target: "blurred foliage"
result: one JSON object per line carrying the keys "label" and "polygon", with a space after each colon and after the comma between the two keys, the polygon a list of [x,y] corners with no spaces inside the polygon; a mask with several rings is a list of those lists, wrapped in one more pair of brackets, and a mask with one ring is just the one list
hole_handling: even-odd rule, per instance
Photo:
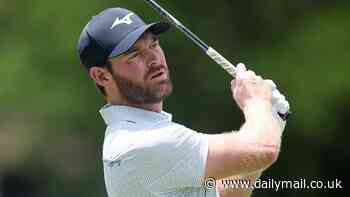
{"label": "blurred foliage", "polygon": [[[76,44],[81,30],[91,16],[108,7],[125,7],[138,12],[146,21],[163,20],[142,1],[113,0],[91,1],[52,1],[36,0],[32,1],[4,0],[0,2],[0,62],[1,68],[0,89],[0,181],[5,179],[0,197],[11,191],[11,185],[16,185],[18,180],[23,185],[29,185],[28,196],[30,191],[36,196],[105,196],[101,156],[104,133],[104,124],[97,110],[105,103],[79,61],[76,50]],[[227,0],[207,1],[171,1],[159,0],[159,2],[199,36],[235,63],[243,62],[256,72],[274,80],[290,102],[293,114],[290,118],[284,137],[283,146],[279,161],[264,174],[264,178],[287,179],[341,179],[345,182],[345,175],[349,168],[349,150],[346,146],[349,135],[346,121],[350,121],[350,78],[346,76],[350,71],[350,5],[349,1],[310,0],[306,1],[231,1]],[[175,92],[166,101],[165,109],[174,115],[175,120],[199,131],[215,133],[239,128],[244,118],[232,100],[229,85],[231,77],[207,57],[180,32],[173,28],[161,37],[161,41],[171,68]],[[255,196],[330,196],[325,190],[298,191],[288,190],[277,192],[266,190],[257,190]],[[24,186],[12,190],[26,190]]]}

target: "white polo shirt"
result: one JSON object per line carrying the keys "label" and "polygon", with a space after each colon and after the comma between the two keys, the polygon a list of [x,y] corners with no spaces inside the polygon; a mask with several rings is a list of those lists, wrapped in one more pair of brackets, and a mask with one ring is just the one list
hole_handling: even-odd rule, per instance
{"label": "white polo shirt", "polygon": [[215,197],[219,196],[215,190],[206,189],[203,183],[208,150],[208,140],[207,135],[199,133],[176,123],[172,122],[172,115],[165,112],[158,113],[137,108],[123,106],[107,105],[100,110],[100,112],[107,126],[104,142],[103,149],[104,173],[107,192],[109,197],[199,197]]}

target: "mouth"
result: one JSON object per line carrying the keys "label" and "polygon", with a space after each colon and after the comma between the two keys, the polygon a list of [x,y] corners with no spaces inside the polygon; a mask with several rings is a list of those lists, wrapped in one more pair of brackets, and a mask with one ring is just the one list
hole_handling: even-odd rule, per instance
{"label": "mouth", "polygon": [[150,79],[154,79],[158,77],[159,77],[165,73],[162,72],[158,72],[156,73],[150,77],[152,78]]}
{"label": "mouth", "polygon": [[160,69],[160,70],[152,74],[150,78],[152,80],[159,78],[160,78],[164,77],[166,73],[165,70],[166,69]]}

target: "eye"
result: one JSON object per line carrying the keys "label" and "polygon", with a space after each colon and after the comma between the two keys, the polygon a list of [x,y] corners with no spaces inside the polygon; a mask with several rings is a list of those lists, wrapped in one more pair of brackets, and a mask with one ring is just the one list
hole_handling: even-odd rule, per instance
{"label": "eye", "polygon": [[135,58],[139,55],[139,52],[134,52],[128,56],[128,60],[131,60]]}
{"label": "eye", "polygon": [[156,40],[151,44],[151,48],[156,48],[157,47],[159,43],[158,40]]}
{"label": "eye", "polygon": [[136,59],[139,55],[139,52],[134,52],[132,53],[127,56],[126,63],[129,64],[133,63],[135,61],[135,57]]}

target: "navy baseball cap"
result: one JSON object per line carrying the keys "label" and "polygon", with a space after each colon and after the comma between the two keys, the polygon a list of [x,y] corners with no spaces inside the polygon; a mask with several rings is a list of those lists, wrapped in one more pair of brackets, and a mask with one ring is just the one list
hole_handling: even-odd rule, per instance
{"label": "navy baseball cap", "polygon": [[138,16],[132,11],[122,8],[108,8],[92,18],[82,31],[79,40],[77,47],[79,54],[81,63],[88,69],[94,66],[103,66],[108,58],[118,56],[130,49],[139,38],[148,30],[155,34],[159,34],[167,31],[170,27],[169,23],[162,22],[158,22],[147,24]]}

